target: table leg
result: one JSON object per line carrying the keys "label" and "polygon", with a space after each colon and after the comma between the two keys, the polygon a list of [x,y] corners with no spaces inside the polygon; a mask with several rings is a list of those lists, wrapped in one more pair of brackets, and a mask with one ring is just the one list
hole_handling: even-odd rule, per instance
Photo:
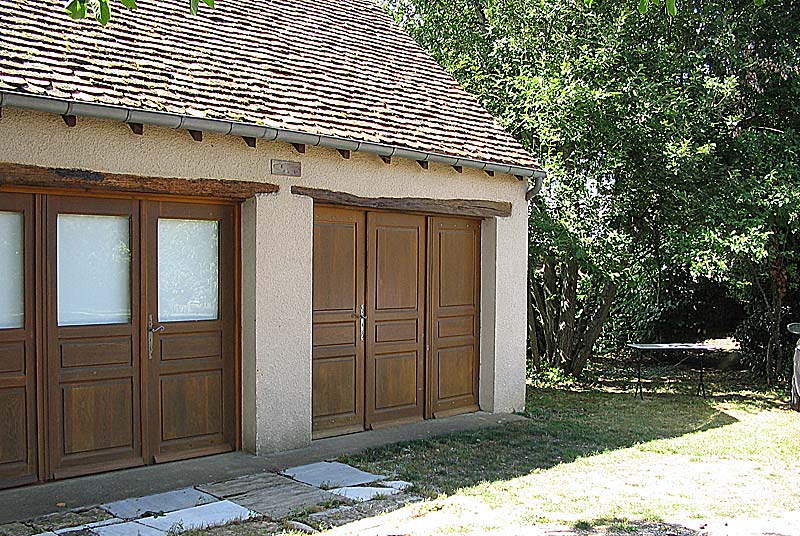
{"label": "table leg", "polygon": [[699,355],[700,362],[699,380],[697,392],[697,396],[702,396],[704,399],[706,396],[706,391],[704,383],[704,354],[702,351]]}
{"label": "table leg", "polygon": [[641,361],[643,352],[640,350],[636,351],[637,359],[637,380],[634,397],[636,400],[637,396],[643,401],[643,390],[641,374]]}

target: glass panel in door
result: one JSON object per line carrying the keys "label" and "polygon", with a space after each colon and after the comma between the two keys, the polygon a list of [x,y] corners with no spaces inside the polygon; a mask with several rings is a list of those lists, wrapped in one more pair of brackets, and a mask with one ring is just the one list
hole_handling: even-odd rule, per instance
{"label": "glass panel in door", "polygon": [[57,218],[57,233],[58,325],[62,326],[129,323],[131,315],[131,273],[130,224],[129,217],[79,214],[59,214]]}
{"label": "glass panel in door", "polygon": [[164,322],[210,320],[218,320],[219,308],[219,221],[158,218],[158,321]]}
{"label": "glass panel in door", "polygon": [[24,324],[24,293],[23,212],[14,212],[0,211],[0,274],[3,274],[0,286],[0,329],[21,328]]}

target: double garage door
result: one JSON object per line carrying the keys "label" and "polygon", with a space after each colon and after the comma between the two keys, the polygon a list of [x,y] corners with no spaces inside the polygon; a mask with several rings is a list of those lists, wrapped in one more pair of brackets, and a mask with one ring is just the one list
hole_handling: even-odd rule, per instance
{"label": "double garage door", "polygon": [[236,442],[235,359],[235,205],[181,203],[129,198],[76,197],[29,193],[0,193],[0,440],[0,488],[9,486],[231,450]]}
{"label": "double garage door", "polygon": [[478,409],[478,368],[480,232],[480,220],[316,206],[314,226],[313,307],[313,429],[315,437],[349,433],[393,423],[407,422]]}

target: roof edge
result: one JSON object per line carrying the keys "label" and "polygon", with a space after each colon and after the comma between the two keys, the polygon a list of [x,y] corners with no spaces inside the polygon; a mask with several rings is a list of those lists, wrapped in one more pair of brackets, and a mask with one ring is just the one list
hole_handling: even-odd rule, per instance
{"label": "roof edge", "polygon": [[80,116],[181,129],[195,130],[284,142],[316,146],[323,146],[341,150],[360,151],[383,156],[405,158],[420,161],[436,162],[458,167],[462,166],[487,171],[514,175],[520,178],[534,178],[539,186],[547,173],[538,168],[495,163],[483,160],[459,158],[442,154],[413,150],[398,146],[316,134],[295,130],[269,127],[253,123],[197,117],[189,115],[104,104],[80,102],[75,100],[0,90],[0,106],[4,106],[54,114]]}

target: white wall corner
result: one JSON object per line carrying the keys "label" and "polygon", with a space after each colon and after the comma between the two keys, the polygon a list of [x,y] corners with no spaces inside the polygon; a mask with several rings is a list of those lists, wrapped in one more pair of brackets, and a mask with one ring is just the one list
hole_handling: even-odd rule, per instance
{"label": "white wall corner", "polygon": [[520,411],[525,408],[526,374],[526,348],[527,304],[526,300],[528,239],[527,234],[527,214],[520,211],[518,205],[524,206],[524,202],[515,205],[516,213],[508,218],[497,218],[484,220],[482,235],[482,286],[480,404],[483,410],[496,413]]}
{"label": "white wall corner", "polygon": [[286,188],[276,195],[257,196],[255,213],[256,229],[254,249],[255,343],[255,366],[254,383],[256,414],[255,452],[260,455],[307,446],[311,443],[312,408],[311,403],[312,293],[313,203],[310,198],[292,195]]}

